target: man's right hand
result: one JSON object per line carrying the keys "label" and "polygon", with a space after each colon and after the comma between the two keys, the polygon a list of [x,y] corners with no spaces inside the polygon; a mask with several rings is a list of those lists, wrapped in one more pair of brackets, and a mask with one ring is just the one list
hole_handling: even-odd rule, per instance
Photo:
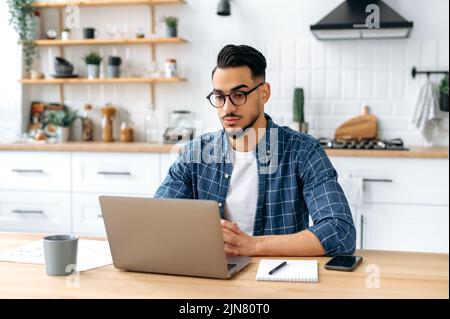
{"label": "man's right hand", "polygon": [[236,223],[221,219],[221,223],[224,241],[225,243],[224,247],[226,255],[237,256],[238,252],[236,248],[240,246],[239,245],[235,240],[236,236],[234,235],[238,235],[242,234],[242,232],[238,227]]}

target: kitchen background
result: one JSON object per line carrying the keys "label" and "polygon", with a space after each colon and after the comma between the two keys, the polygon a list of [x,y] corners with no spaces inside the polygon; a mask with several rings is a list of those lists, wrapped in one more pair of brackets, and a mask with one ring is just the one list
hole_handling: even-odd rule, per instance
{"label": "kitchen background", "polygon": [[[197,133],[220,129],[220,124],[215,111],[204,98],[212,90],[210,76],[219,50],[226,44],[249,44],[261,50],[268,58],[268,81],[272,84],[273,94],[267,110],[279,124],[290,125],[292,121],[292,108],[294,87],[303,87],[306,95],[305,111],[311,134],[317,137],[333,137],[335,129],[346,120],[360,113],[364,105],[369,105],[372,113],[380,119],[380,138],[402,138],[407,145],[424,145],[424,140],[411,123],[420,90],[427,76],[411,77],[411,70],[414,65],[419,69],[449,70],[449,2],[445,0],[388,0],[385,2],[415,25],[409,39],[317,41],[308,29],[343,1],[339,0],[300,1],[296,0],[232,0],[232,16],[219,18],[216,13],[218,0],[189,0],[186,5],[155,6],[157,20],[166,15],[174,15],[180,18],[179,33],[189,43],[177,45],[162,44],[157,46],[158,68],[163,69],[166,58],[177,58],[180,74],[187,82],[175,84],[157,84],[155,107],[163,112],[179,109],[195,111]],[[15,80],[21,77],[21,57],[15,32],[8,24],[9,15],[6,2],[0,2],[0,26],[3,42],[0,63],[0,135],[4,141],[16,141],[26,129],[31,101],[59,102],[58,87],[53,85],[21,85]],[[95,138],[100,139],[100,108],[109,102],[118,107],[122,118],[126,113],[135,125],[137,141],[144,141],[145,115],[150,102],[148,84],[93,84],[89,85],[66,85],[65,94],[67,106],[81,111],[83,104],[93,104],[96,121]],[[81,7],[81,27],[91,26],[99,29],[100,37],[107,37],[107,23],[113,23],[120,27],[127,23],[126,37],[133,37],[137,27],[144,27],[149,31],[149,11],[139,6],[101,7],[101,15],[98,7]],[[95,48],[105,56],[115,53],[123,58],[127,73],[139,75],[151,66],[149,46],[100,46]],[[76,46],[65,48],[65,57],[75,65],[75,73],[85,75],[85,66],[81,58],[89,48]],[[39,48],[41,56],[38,66],[44,74],[53,73],[51,60],[59,54],[56,47]],[[449,113],[442,113],[441,132],[435,145],[449,146]],[[58,20],[56,11],[44,10],[44,29],[57,28]],[[74,140],[80,139],[80,125],[76,124],[72,136]],[[72,38],[81,37],[81,29],[72,31]],[[164,33],[159,22],[157,32]],[[433,76],[438,82],[443,76]]]}
{"label": "kitchen background", "polygon": [[[220,18],[216,13],[219,0],[188,0],[185,5],[155,5],[156,35],[167,42],[163,19],[167,15],[179,17],[179,35],[187,43],[159,43],[155,46],[157,69],[164,70],[167,59],[176,59],[180,76],[187,80],[155,84],[155,106],[165,120],[152,120],[150,125],[160,128],[160,138],[167,125],[168,112],[175,110],[188,110],[195,113],[197,134],[222,128],[216,112],[205,98],[212,89],[211,72],[220,48],[229,43],[252,45],[261,50],[268,59],[268,80],[272,85],[273,95],[266,111],[280,124],[293,126],[294,88],[303,87],[306,98],[305,112],[312,136],[331,138],[342,123],[360,114],[366,104],[379,120],[379,134],[382,139],[402,138],[410,150],[398,150],[398,143],[384,151],[326,149],[350,203],[358,235],[356,247],[364,249],[439,252],[449,253],[449,167],[448,163],[449,131],[449,113],[438,113],[440,132],[432,147],[427,147],[424,139],[412,123],[420,92],[427,79],[422,73],[413,79],[411,69],[445,71],[449,70],[449,2],[445,0],[386,0],[387,4],[415,25],[408,39],[350,40],[318,41],[309,29],[344,0],[231,0],[232,16]],[[33,68],[45,74],[46,80],[26,79],[18,83],[24,72],[16,33],[8,23],[9,13],[5,0],[0,2],[0,31],[3,42],[0,61],[0,231],[53,233],[70,232],[81,235],[106,236],[98,198],[102,195],[150,197],[154,195],[177,155],[172,146],[150,143],[101,143],[101,117],[101,108],[110,103],[120,110],[115,122],[116,138],[122,120],[133,121],[137,141],[144,141],[151,89],[150,83],[92,83],[111,81],[128,81],[132,76],[148,82],[148,73],[154,73],[150,45],[141,43],[132,45],[78,45],[58,40],[43,40],[52,45],[39,46],[40,57]],[[60,85],[48,84],[55,72],[52,60],[61,53],[57,42],[64,44],[64,56],[73,64],[82,84],[64,83],[64,104],[81,113],[84,104],[93,104],[95,143],[9,143],[23,139],[30,117],[31,101],[60,102]],[[82,27],[93,27],[99,30],[99,39],[110,39],[112,26],[116,26],[124,38],[134,39],[136,30],[142,26],[149,36],[151,23],[149,6],[109,4],[105,6],[80,7],[80,27],[72,30],[70,39],[82,39]],[[125,78],[88,80],[83,56],[93,49],[104,55],[101,76],[107,75],[106,62],[108,55],[119,55],[123,60],[122,70]],[[59,29],[58,11],[52,8],[41,10],[42,30]],[[363,125],[354,127],[353,133],[378,132],[366,117]],[[81,140],[81,124],[78,120],[72,129],[72,140]],[[440,82],[444,75],[432,75],[433,81]],[[32,137],[46,137],[35,133]]]}

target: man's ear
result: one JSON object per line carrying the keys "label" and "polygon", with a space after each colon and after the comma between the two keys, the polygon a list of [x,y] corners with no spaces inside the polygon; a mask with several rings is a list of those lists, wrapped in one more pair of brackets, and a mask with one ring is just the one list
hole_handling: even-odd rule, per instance
{"label": "man's ear", "polygon": [[269,83],[265,83],[262,87],[262,91],[261,95],[264,104],[267,103],[270,98],[271,94],[271,87]]}

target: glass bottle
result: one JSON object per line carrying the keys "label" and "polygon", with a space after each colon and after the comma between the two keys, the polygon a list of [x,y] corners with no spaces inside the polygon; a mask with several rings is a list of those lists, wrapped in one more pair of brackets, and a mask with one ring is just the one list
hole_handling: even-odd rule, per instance
{"label": "glass bottle", "polygon": [[92,142],[94,138],[93,133],[93,121],[91,117],[92,105],[88,104],[87,103],[84,107],[84,111],[81,118],[82,120],[82,136],[81,140],[84,142]]}
{"label": "glass bottle", "polygon": [[161,117],[159,113],[156,109],[154,105],[150,105],[147,110],[146,116],[145,119],[145,141],[148,143],[157,143],[161,142],[162,138],[161,127],[162,123],[161,122]]}

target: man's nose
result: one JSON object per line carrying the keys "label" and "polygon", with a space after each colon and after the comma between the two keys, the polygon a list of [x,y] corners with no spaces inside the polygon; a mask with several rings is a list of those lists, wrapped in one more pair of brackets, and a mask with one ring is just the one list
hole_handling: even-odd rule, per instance
{"label": "man's nose", "polygon": [[234,113],[237,111],[237,107],[231,102],[230,97],[228,97],[225,99],[225,103],[223,107],[223,111],[227,114]]}

